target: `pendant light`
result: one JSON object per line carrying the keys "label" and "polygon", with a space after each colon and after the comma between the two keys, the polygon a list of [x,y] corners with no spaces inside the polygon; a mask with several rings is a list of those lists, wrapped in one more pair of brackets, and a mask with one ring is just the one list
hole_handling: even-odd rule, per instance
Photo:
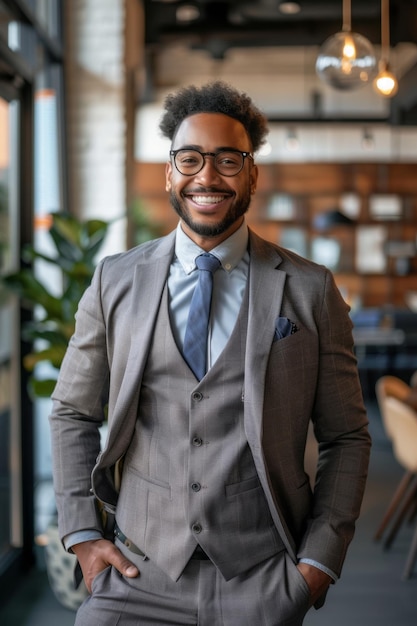
{"label": "pendant light", "polygon": [[377,69],[377,63],[375,53],[371,42],[363,36],[351,31],[351,0],[343,0],[343,21],[342,30],[328,38],[321,47],[316,63],[316,71],[320,79],[335,89],[344,90],[353,90],[365,85],[375,76]]}
{"label": "pendant light", "polygon": [[379,64],[379,72],[373,83],[374,88],[377,93],[385,97],[392,97],[398,92],[398,82],[395,76],[390,70],[389,62],[390,46],[389,6],[389,0],[381,0],[381,58]]}

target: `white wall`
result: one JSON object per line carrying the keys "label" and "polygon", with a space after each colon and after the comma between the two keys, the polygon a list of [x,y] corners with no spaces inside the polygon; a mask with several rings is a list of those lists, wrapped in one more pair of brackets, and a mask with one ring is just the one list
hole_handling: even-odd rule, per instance
{"label": "white wall", "polygon": [[[279,124],[271,123],[268,139],[268,150],[258,155],[257,159],[259,163],[284,162],[417,162],[417,127],[391,127],[382,123],[370,125],[363,124],[328,124],[298,123]],[[135,157],[138,161],[162,163],[168,159],[169,141],[160,135],[158,126],[162,112],[162,104],[150,104],[138,108],[136,117],[135,140]],[[295,131],[298,145],[295,150],[287,146],[287,138],[290,130]],[[365,131],[370,135],[368,141],[364,142]]]}
{"label": "white wall", "polygon": [[[70,210],[80,217],[109,219],[123,217],[126,212],[125,152],[126,148],[124,45],[124,0],[77,0],[77,2],[67,2],[65,19],[68,48],[67,57],[67,83],[69,134],[68,158],[70,170]],[[125,247],[125,219],[120,219],[113,225],[101,255],[117,252]]]}

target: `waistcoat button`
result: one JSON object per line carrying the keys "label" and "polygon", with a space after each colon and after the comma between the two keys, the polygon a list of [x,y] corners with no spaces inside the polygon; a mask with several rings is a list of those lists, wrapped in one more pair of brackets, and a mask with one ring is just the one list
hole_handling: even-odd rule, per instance
{"label": "waistcoat button", "polygon": [[203,398],[203,394],[199,392],[193,392],[192,397],[193,400],[197,402],[201,401]]}
{"label": "waistcoat button", "polygon": [[196,492],[200,491],[201,487],[200,483],[195,482],[197,483],[192,483],[191,487],[194,492]]}
{"label": "waistcoat button", "polygon": [[201,533],[202,529],[202,528],[201,524],[197,523],[194,523],[192,526],[192,531],[197,534]]}
{"label": "waistcoat button", "polygon": [[197,447],[201,446],[202,444],[203,443],[201,438],[199,437],[194,437],[192,440],[192,444]]}

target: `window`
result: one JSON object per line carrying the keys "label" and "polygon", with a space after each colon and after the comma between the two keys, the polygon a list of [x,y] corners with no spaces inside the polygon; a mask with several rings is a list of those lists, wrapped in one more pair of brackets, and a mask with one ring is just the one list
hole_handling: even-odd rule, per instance
{"label": "window", "polygon": [[[18,269],[21,262],[20,252],[23,245],[42,239],[41,218],[45,212],[58,211],[64,209],[63,122],[63,96],[60,0],[0,0],[0,275]],[[46,450],[39,445],[45,439],[46,419],[33,411],[26,387],[26,374],[21,365],[21,356],[27,347],[21,340],[21,321],[30,313],[20,310],[17,298],[8,296],[3,289],[0,294],[0,565],[1,576],[0,593],[5,595],[13,583],[13,574],[32,562],[34,535],[38,530],[38,520],[41,513],[37,497],[42,492],[43,466]]]}

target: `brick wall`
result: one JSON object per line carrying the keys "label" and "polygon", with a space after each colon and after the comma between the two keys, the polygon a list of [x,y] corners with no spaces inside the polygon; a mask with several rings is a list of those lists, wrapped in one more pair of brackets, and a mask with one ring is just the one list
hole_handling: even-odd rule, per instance
{"label": "brick wall", "polygon": [[[73,0],[66,3],[65,25],[67,42],[66,75],[68,129],[69,203],[69,210],[80,217],[111,219],[125,215],[126,211],[126,137],[124,43],[125,21],[125,0]],[[121,218],[113,226],[102,254],[119,251],[125,247],[126,235],[126,220]]]}

